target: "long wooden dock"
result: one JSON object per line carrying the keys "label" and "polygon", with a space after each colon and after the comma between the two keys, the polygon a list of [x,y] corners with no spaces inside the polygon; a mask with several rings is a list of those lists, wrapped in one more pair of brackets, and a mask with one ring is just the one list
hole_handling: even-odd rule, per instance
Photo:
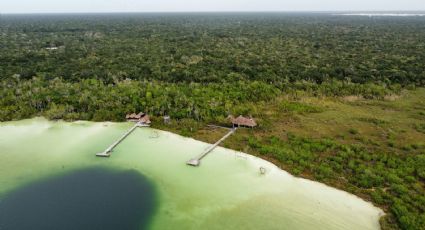
{"label": "long wooden dock", "polygon": [[110,157],[111,155],[111,153],[115,147],[119,144],[129,135],[138,127],[143,127],[148,125],[144,125],[139,122],[132,127],[121,137],[115,142],[107,148],[104,152],[98,153],[97,152],[96,156],[101,157]]}
{"label": "long wooden dock", "polygon": [[224,136],[214,144],[212,145],[208,148],[201,154],[197,157],[190,160],[186,162],[187,165],[194,166],[199,166],[201,162],[201,160],[213,150],[222,142],[230,136],[235,132],[237,128],[233,128]]}

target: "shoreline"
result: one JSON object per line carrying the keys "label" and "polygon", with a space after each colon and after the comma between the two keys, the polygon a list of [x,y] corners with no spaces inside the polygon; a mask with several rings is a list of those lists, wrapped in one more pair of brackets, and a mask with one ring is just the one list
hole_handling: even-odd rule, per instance
{"label": "shoreline", "polygon": [[[219,146],[216,148],[220,151],[227,150],[232,151],[236,154],[245,158],[258,167],[263,164],[264,164],[271,168],[265,173],[267,174],[271,173],[272,174],[285,174],[310,184],[314,184],[318,186],[336,191],[341,192],[354,198],[366,203],[370,208],[377,209],[379,213],[379,220],[388,215],[382,207],[375,204],[370,200],[364,198],[348,191],[342,188],[339,188],[326,183],[315,180],[311,178],[294,175],[284,169],[280,167],[272,160],[268,159],[265,157],[258,156],[247,153],[235,149]],[[103,126],[109,126],[115,124],[123,125],[131,122],[115,122],[107,121],[99,122],[79,120],[77,121],[53,120],[49,120],[44,117],[37,116],[33,118],[18,120],[14,121],[0,122],[0,127],[7,123],[13,122],[28,121],[35,119],[48,122],[63,122],[77,124],[81,124],[88,123],[97,124]],[[164,133],[171,135],[174,135],[191,140],[196,142],[210,145],[211,143],[206,142],[192,137],[183,136],[178,134],[171,131],[150,127],[149,129]],[[229,156],[228,151],[226,152]],[[234,135],[238,135],[237,133]]]}

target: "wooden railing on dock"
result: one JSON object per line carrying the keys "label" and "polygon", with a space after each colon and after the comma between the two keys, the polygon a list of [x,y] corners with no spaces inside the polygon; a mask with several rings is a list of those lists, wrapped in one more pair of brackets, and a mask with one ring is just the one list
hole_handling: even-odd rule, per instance
{"label": "wooden railing on dock", "polygon": [[95,156],[102,157],[110,157],[111,155],[111,153],[115,147],[119,144],[130,134],[138,127],[140,127],[143,125],[139,123],[136,123],[133,127],[128,130],[124,135],[111,145],[103,152],[95,154],[97,155]]}
{"label": "wooden railing on dock", "polygon": [[235,132],[237,128],[233,128],[224,136],[214,144],[212,145],[208,148],[201,154],[197,157],[190,160],[186,162],[187,165],[194,166],[199,166],[202,159],[218,146],[218,145],[230,136]]}

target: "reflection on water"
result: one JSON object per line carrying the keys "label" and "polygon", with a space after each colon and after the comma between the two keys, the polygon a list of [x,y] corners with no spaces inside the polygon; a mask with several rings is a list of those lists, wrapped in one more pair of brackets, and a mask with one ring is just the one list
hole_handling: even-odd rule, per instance
{"label": "reflection on water", "polygon": [[146,228],[154,209],[154,191],[151,185],[142,175],[135,171],[114,171],[97,168],[74,172],[67,175],[46,180],[28,185],[10,194],[0,201],[0,229],[9,230],[55,230],[100,229],[104,230],[131,229],[141,229]]}

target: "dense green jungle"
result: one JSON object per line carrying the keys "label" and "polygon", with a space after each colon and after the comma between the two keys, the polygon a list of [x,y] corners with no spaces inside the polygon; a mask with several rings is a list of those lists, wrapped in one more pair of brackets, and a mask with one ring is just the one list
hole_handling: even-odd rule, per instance
{"label": "dense green jungle", "polygon": [[[0,15],[0,121],[16,120],[39,116],[54,120],[124,121],[126,113],[143,111],[151,115],[154,127],[211,142],[223,134],[218,130],[210,130],[206,124],[228,125],[227,115],[243,115],[255,117],[259,125],[256,129],[242,129],[224,143],[226,147],[246,152],[268,160],[294,175],[322,182],[350,192],[372,202],[387,213],[381,220],[382,229],[425,229],[425,88],[425,17],[373,17],[345,16],[322,13],[150,13],[140,14],[76,14]],[[172,124],[162,124],[163,115],[171,116]]]}

